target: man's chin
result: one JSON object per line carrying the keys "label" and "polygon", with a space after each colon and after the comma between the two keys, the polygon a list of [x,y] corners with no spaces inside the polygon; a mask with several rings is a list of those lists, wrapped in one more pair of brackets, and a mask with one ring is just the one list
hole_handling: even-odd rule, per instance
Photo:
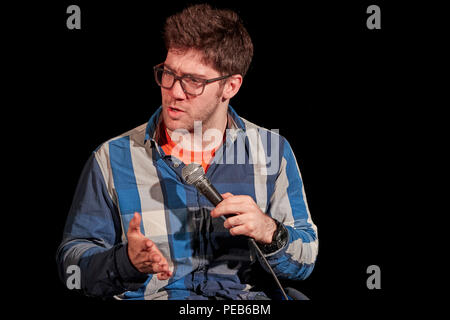
{"label": "man's chin", "polygon": [[166,128],[170,131],[181,130],[185,130],[189,131],[189,126],[182,121],[181,120],[173,119],[169,118],[171,117],[163,117],[164,124]]}

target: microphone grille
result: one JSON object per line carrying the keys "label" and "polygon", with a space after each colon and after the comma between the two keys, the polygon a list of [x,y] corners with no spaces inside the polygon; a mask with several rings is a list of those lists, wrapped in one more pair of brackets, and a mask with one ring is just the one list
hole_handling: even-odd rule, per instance
{"label": "microphone grille", "polygon": [[205,174],[203,168],[200,164],[194,163],[190,163],[182,169],[182,176],[185,181],[189,184],[193,184],[201,177]]}

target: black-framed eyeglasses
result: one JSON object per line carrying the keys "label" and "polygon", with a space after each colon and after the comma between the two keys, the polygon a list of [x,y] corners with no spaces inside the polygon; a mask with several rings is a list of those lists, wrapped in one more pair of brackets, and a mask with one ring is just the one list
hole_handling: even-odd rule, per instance
{"label": "black-framed eyeglasses", "polygon": [[172,89],[176,81],[179,80],[182,88],[183,92],[192,96],[197,96],[202,94],[204,90],[206,85],[211,83],[231,77],[232,75],[228,75],[210,79],[203,79],[194,77],[190,75],[177,76],[172,72],[164,68],[164,62],[155,66],[154,67],[154,73],[157,84],[163,88],[168,89]]}

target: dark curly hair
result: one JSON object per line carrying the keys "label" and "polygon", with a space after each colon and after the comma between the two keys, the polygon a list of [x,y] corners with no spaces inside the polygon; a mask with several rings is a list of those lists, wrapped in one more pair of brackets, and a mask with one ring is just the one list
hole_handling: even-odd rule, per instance
{"label": "dark curly hair", "polygon": [[164,28],[164,41],[167,50],[178,50],[182,51],[192,49],[196,49],[203,53],[203,62],[210,65],[219,72],[224,75],[229,74],[240,74],[244,77],[247,72],[253,56],[253,46],[252,41],[249,35],[237,13],[227,9],[215,9],[207,4],[198,4],[186,8],[182,11],[167,18]]}

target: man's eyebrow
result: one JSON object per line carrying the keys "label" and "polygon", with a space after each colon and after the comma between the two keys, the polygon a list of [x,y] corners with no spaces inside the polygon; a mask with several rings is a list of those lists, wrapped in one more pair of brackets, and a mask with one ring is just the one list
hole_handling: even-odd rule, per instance
{"label": "man's eyebrow", "polygon": [[[206,76],[204,74],[190,73],[183,73],[182,76],[190,76],[198,78],[202,78],[206,79]],[[170,71],[174,73],[176,73],[176,71],[172,68],[166,64],[164,64],[165,69],[166,68]]]}

